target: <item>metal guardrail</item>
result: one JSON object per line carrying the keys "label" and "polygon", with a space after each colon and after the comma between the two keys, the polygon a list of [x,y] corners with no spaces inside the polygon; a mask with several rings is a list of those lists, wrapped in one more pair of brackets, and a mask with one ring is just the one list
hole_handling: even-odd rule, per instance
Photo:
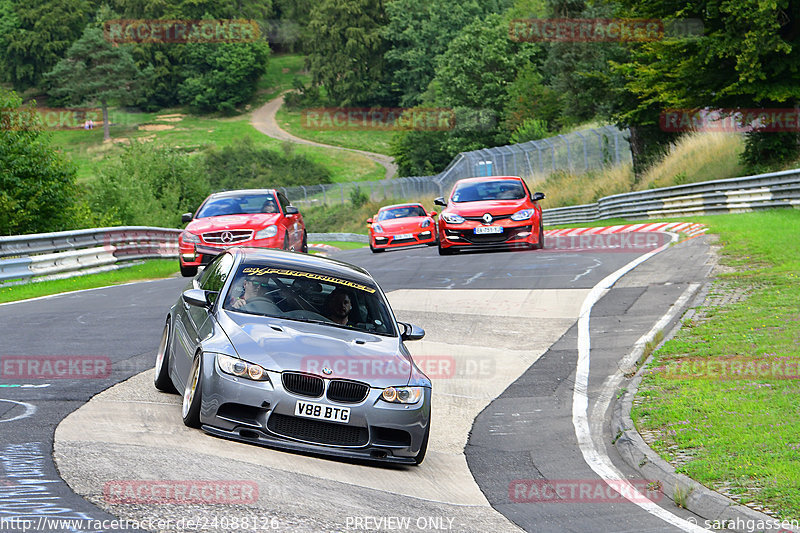
{"label": "metal guardrail", "polygon": [[282,187],[278,188],[298,206],[347,205],[356,189],[376,201],[389,198],[415,200],[428,196],[447,196],[456,180],[470,177],[511,175],[532,178],[544,177],[558,170],[584,172],[591,169],[630,163],[632,159],[628,138],[629,130],[620,130],[612,126],[604,126],[522,143],[458,153],[444,170],[437,175],[394,178],[389,180]]}
{"label": "metal guardrail", "polygon": [[118,263],[151,258],[178,258],[177,239],[182,230],[141,226],[81,230],[14,236],[0,237],[0,283],[12,280],[27,281],[35,277],[65,275],[74,275],[78,273],[95,272],[115,268]]}
{"label": "metal guardrail", "polygon": [[602,198],[593,204],[547,209],[543,211],[545,225],[570,224],[615,218],[638,219],[744,212],[759,209],[786,207],[800,207],[800,169],[780,172],[676,186],[621,194]]}

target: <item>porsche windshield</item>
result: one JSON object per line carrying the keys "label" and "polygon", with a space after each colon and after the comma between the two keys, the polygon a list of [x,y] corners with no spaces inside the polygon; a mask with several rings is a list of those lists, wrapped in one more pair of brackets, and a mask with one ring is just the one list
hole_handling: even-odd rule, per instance
{"label": "porsche windshield", "polygon": [[234,196],[227,196],[208,199],[198,212],[196,218],[204,218],[216,216],[243,214],[272,213],[279,213],[278,205],[273,193],[263,193],[261,194],[245,194]]}
{"label": "porsche windshield", "polygon": [[257,264],[244,264],[239,267],[223,306],[226,310],[293,320],[318,323],[338,327],[350,328],[376,334],[396,336],[390,311],[377,287],[335,276],[273,267]]}
{"label": "porsche windshield", "polygon": [[428,215],[421,206],[403,206],[405,207],[400,207],[381,210],[377,217],[379,221],[391,220],[399,218],[412,217],[424,217]]}
{"label": "porsche windshield", "polygon": [[515,180],[490,180],[492,181],[471,182],[459,183],[451,199],[456,203],[490,200],[518,200],[525,197],[525,192],[524,188],[520,182]]}

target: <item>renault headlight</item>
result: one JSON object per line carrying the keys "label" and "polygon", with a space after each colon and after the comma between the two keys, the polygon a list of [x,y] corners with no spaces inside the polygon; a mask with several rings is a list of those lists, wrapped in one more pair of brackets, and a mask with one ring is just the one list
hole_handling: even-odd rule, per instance
{"label": "renault headlight", "polygon": [[515,212],[510,218],[515,221],[520,221],[529,219],[532,217],[534,210],[532,209],[526,209]]}
{"label": "renault headlight", "polygon": [[457,214],[447,214],[443,213],[441,216],[447,223],[456,224],[460,224],[464,222],[465,220],[463,217]]}
{"label": "renault headlight", "polygon": [[381,393],[381,399],[387,402],[393,403],[410,404],[416,403],[422,398],[423,392],[423,387],[388,387]]}

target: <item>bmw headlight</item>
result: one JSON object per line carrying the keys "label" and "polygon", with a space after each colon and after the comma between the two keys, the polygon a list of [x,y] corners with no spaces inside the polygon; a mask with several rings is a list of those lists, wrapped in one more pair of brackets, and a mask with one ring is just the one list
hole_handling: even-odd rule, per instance
{"label": "bmw headlight", "polygon": [[534,210],[532,209],[526,209],[515,212],[510,218],[515,221],[520,221],[529,219],[532,217]]}
{"label": "bmw headlight", "polygon": [[237,358],[221,354],[217,354],[217,362],[220,368],[224,373],[243,378],[256,381],[270,381],[265,369],[258,365],[241,360]]}
{"label": "bmw headlight", "polygon": [[387,402],[393,403],[410,404],[416,403],[422,398],[423,392],[423,387],[388,387],[381,393],[381,399]]}
{"label": "bmw headlight", "polygon": [[464,222],[465,220],[462,216],[455,214],[448,214],[442,213],[441,217],[448,223],[455,224],[460,224]]}
{"label": "bmw headlight", "polygon": [[264,239],[273,237],[277,235],[278,231],[278,227],[275,225],[271,225],[257,232],[255,236],[256,239]]}
{"label": "bmw headlight", "polygon": [[184,231],[181,235],[183,242],[189,244],[197,244],[201,242],[199,236],[192,233],[188,231]]}
{"label": "bmw headlight", "polygon": [[426,219],[422,222],[421,227],[424,228],[428,227],[431,225],[431,221],[430,219]]}
{"label": "bmw headlight", "polygon": [[372,226],[373,230],[377,233],[383,233],[383,228],[378,224],[373,224]]}

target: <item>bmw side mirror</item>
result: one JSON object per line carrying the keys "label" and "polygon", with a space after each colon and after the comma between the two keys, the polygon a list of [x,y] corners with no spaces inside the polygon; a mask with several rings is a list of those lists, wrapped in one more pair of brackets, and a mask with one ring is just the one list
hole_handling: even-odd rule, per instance
{"label": "bmw side mirror", "polygon": [[541,192],[535,192],[532,197],[532,200],[535,201],[541,200],[545,198],[545,194]]}
{"label": "bmw side mirror", "polygon": [[293,206],[290,205],[285,208],[285,214],[288,215],[294,215],[299,213],[299,211],[297,207]]}
{"label": "bmw side mirror", "polygon": [[403,322],[399,322],[399,324],[403,330],[401,333],[401,339],[404,341],[408,341],[419,340],[423,338],[426,332],[421,328],[415,325]]}
{"label": "bmw side mirror", "polygon": [[182,299],[191,306],[208,308],[212,306],[218,293],[210,291],[206,291],[201,289],[188,289],[182,293]]}
{"label": "bmw side mirror", "polygon": [[187,223],[192,221],[193,215],[192,213],[184,213],[183,215],[182,213],[181,219],[182,223]]}
{"label": "bmw side mirror", "polygon": [[447,203],[443,197],[439,197],[433,200],[435,205],[443,206],[447,207]]}

